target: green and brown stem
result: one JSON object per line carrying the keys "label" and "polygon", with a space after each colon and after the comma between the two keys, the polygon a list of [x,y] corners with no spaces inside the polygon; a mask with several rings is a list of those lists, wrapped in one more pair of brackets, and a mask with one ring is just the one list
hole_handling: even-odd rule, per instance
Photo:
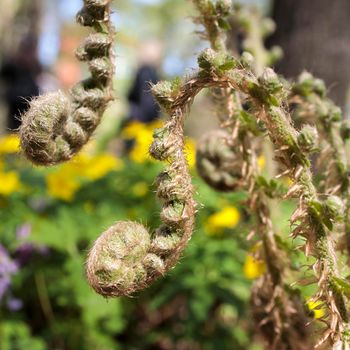
{"label": "green and brown stem", "polygon": [[262,243],[259,258],[263,259],[266,265],[266,272],[253,284],[251,299],[252,313],[255,323],[266,342],[266,348],[276,349],[309,350],[313,341],[310,338],[310,328],[304,327],[309,322],[305,304],[299,293],[288,285],[287,278],[291,273],[287,255],[280,247],[275,234],[271,216],[271,198],[276,195],[262,185],[259,179],[263,176],[258,166],[256,150],[253,143],[254,137],[248,130],[242,127],[239,134],[246,171],[245,181],[249,195],[248,206],[255,219],[254,232]]}
{"label": "green and brown stem", "polygon": [[[191,0],[193,3],[198,13],[198,17],[195,17],[194,22],[203,26],[204,31],[200,33],[203,38],[208,41],[212,50],[223,54],[227,52],[227,36],[229,27],[228,18],[231,12],[232,6],[232,0],[219,0],[214,3],[212,0]],[[210,91],[215,104],[217,116],[222,125],[226,125],[231,122],[236,106],[234,96],[234,92],[229,88],[217,88]]]}
{"label": "green and brown stem", "polygon": [[333,288],[333,281],[340,278],[334,249],[334,242],[328,238],[327,222],[329,218],[326,211],[319,211],[324,205],[319,199],[313,182],[308,155],[301,145],[298,131],[293,126],[284,106],[285,96],[289,94],[284,89],[282,84],[272,70],[267,69],[259,79],[237,61],[226,55],[221,55],[211,50],[205,50],[199,57],[198,61],[201,69],[197,74],[172,90],[171,85],[163,83],[157,85],[153,90],[157,99],[169,110],[176,108],[184,109],[189,106],[197,94],[204,88],[218,87],[222,88],[227,87],[234,89],[248,95],[255,111],[256,117],[263,122],[276,149],[276,159],[289,170],[288,174],[294,183],[289,195],[300,199],[299,206],[290,221],[296,226],[293,231],[293,235],[305,237],[306,241],[306,253],[312,255],[317,259],[314,268],[319,284],[319,297],[325,302],[329,312],[329,331],[326,337],[331,337],[334,342],[340,337],[345,344],[348,340],[345,335],[348,327],[347,315],[344,311],[344,295],[341,290]]}
{"label": "green and brown stem", "polygon": [[[241,125],[238,116],[243,109],[239,97],[239,92],[230,87],[216,85],[212,92],[218,112],[218,116],[222,127],[229,131],[215,131],[206,135],[200,140],[197,152],[197,169],[202,178],[213,188],[220,191],[230,191],[240,188],[250,189],[250,208],[257,218],[257,231],[264,242],[263,248],[268,266],[268,271],[271,278],[269,285],[272,285],[272,295],[279,285],[279,297],[283,296],[286,302],[290,296],[281,288],[282,278],[282,271],[273,266],[281,265],[278,249],[272,229],[268,206],[262,198],[263,194],[255,185],[255,177],[258,176],[257,170],[255,149],[250,141],[252,136],[246,128]],[[193,0],[199,15],[195,21],[204,27],[204,36],[209,42],[212,49],[221,57],[227,57],[227,47],[226,42],[227,28],[220,21],[225,21],[230,13],[231,1],[215,3],[209,0]],[[286,321],[288,312],[295,308],[289,307],[287,312],[278,307],[272,313],[274,326],[280,335],[280,345],[292,332],[289,328],[293,328],[292,320]],[[264,65],[268,55],[262,48],[264,34],[254,27],[260,19],[257,15],[249,28],[245,28],[248,38],[245,42],[246,46],[259,44],[259,53],[263,52],[263,56],[256,57],[255,62]],[[234,17],[241,19],[242,14],[237,10]],[[288,341],[290,342],[295,340],[296,331]],[[217,9],[226,8],[223,12]],[[266,312],[263,317],[268,318]],[[229,67],[232,61],[228,60]],[[269,265],[269,261],[274,262]],[[285,322],[280,322],[283,318]]]}
{"label": "green and brown stem", "polygon": [[232,26],[232,30],[237,34],[237,32],[244,35],[243,36],[241,45],[244,51],[249,53],[252,55],[253,59],[251,63],[252,68],[258,76],[262,74],[265,67],[271,66],[282,57],[283,53],[280,47],[275,46],[268,50],[264,44],[265,39],[275,31],[275,24],[272,19],[261,16],[260,12],[256,8],[235,4],[231,17],[230,22]]}
{"label": "green and brown stem", "polygon": [[346,207],[344,216],[345,242],[348,253],[350,256],[350,185],[349,178],[350,170],[349,163],[346,152],[346,141],[348,134],[343,130],[346,125],[346,121],[342,123],[342,118],[340,109],[326,96],[326,88],[324,83],[319,79],[313,77],[310,73],[305,72],[300,75],[298,80],[292,87],[292,93],[290,97],[290,104],[297,106],[293,108],[298,121],[314,123],[317,127],[320,136],[325,140],[328,145],[321,152],[318,163],[322,166],[325,166],[326,172],[322,186],[321,190],[325,193],[341,197]]}

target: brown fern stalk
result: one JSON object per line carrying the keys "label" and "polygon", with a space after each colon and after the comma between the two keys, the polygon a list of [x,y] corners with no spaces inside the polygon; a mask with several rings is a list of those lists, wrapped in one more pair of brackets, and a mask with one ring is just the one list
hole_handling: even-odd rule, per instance
{"label": "brown fern stalk", "polygon": [[342,117],[341,110],[326,96],[326,87],[323,81],[314,77],[309,72],[303,72],[300,76],[297,82],[292,85],[292,90],[289,103],[297,121],[304,123],[311,123],[315,124],[322,141],[324,143],[319,157],[317,161],[318,169],[324,169],[324,175],[319,187],[320,192],[339,197],[338,201],[342,201],[345,208],[344,217],[344,235],[338,245],[342,250],[346,246],[348,260],[350,255],[350,184],[349,177],[350,171],[349,162],[346,151],[346,141],[348,137],[347,128],[347,121],[342,121]]}
{"label": "brown fern stalk", "polygon": [[[242,120],[241,115],[248,114],[241,106],[239,92],[229,87],[211,88],[221,127],[228,131],[214,131],[207,134],[199,141],[197,153],[197,168],[200,175],[210,186],[219,191],[233,191],[239,189],[248,190],[250,195],[249,205],[251,212],[256,218],[256,226],[255,231],[263,242],[262,248],[264,261],[267,265],[267,272],[255,286],[252,297],[253,311],[258,327],[271,347],[275,349],[289,348],[294,349],[306,349],[310,344],[306,341],[307,333],[303,324],[307,323],[304,305],[297,295],[292,296],[291,289],[284,286],[285,263],[282,258],[284,254],[278,248],[272,226],[268,201],[263,189],[257,185],[258,170],[256,150],[252,140],[254,136],[247,126]],[[224,3],[219,1],[215,3],[211,1],[193,0],[199,14],[195,21],[204,27],[203,37],[209,40],[212,49],[221,56],[227,55],[227,46],[225,40],[227,28],[222,22],[231,15],[231,22],[242,22],[242,12],[239,8],[232,12],[230,8],[230,1]],[[255,14],[253,22],[248,25],[245,17],[245,27],[249,39],[245,40],[246,45],[258,58],[249,57],[248,65],[258,70],[260,75],[266,60],[270,57],[270,53],[265,50],[262,43],[264,38],[257,23],[261,19]],[[219,10],[226,6],[225,15]],[[245,53],[244,60],[249,56]],[[259,128],[255,125],[255,131]],[[260,288],[262,282],[264,288]]]}
{"label": "brown fern stalk", "polygon": [[248,95],[255,115],[260,120],[265,124],[270,138],[276,149],[276,158],[282,166],[286,167],[288,175],[294,183],[287,197],[298,197],[300,201],[296,211],[291,219],[291,224],[296,225],[293,231],[293,236],[300,236],[306,239],[306,253],[313,255],[316,259],[314,270],[317,278],[320,291],[318,297],[324,301],[328,308],[329,314],[329,328],[325,335],[323,340],[331,337],[333,342],[340,341],[348,343],[347,335],[348,321],[345,306],[345,296],[342,290],[337,287],[335,281],[341,279],[339,274],[333,241],[328,239],[327,220],[332,220],[328,203],[320,200],[313,182],[309,159],[303,143],[304,137],[293,127],[290,117],[286,111],[283,102],[287,93],[275,73],[268,68],[258,80],[255,75],[239,62],[228,56],[216,53],[211,50],[205,50],[199,57],[198,61],[201,69],[198,73],[187,80],[179,87],[172,90],[164,83],[155,90],[155,94],[159,101],[166,102],[167,107],[171,109],[177,108],[186,109],[196,96],[203,88],[218,87],[223,88],[228,87]]}

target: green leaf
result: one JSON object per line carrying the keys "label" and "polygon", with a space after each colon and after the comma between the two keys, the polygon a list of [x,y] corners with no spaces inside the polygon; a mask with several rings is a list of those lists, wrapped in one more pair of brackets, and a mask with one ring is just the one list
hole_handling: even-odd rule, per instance
{"label": "green leaf", "polygon": [[322,203],[321,203],[318,201],[309,201],[309,204],[310,206],[318,216],[322,213],[323,208]]}
{"label": "green leaf", "polygon": [[322,217],[322,220],[326,227],[330,230],[334,229],[333,228],[333,224],[331,220],[327,217]]}
{"label": "green leaf", "polygon": [[219,66],[219,69],[222,71],[227,71],[236,67],[236,63],[234,59],[230,59],[228,60],[223,64]]}
{"label": "green leaf", "polygon": [[261,187],[267,188],[269,187],[269,183],[267,179],[263,176],[261,175],[256,178],[256,180],[257,184]]}
{"label": "green leaf", "polygon": [[333,276],[333,280],[335,284],[335,285],[339,290],[340,291],[344,294],[349,298],[350,298],[350,283],[346,280],[342,278],[334,277]]}
{"label": "green leaf", "polygon": [[227,31],[231,29],[231,25],[230,24],[226,19],[220,18],[218,20],[218,24],[220,28]]}
{"label": "green leaf", "polygon": [[278,99],[273,95],[269,95],[268,100],[268,102],[274,106],[278,107],[280,105]]}
{"label": "green leaf", "polygon": [[255,117],[247,111],[242,110],[240,111],[239,112],[238,117],[240,118],[248,129],[250,131],[255,135],[257,136],[260,133],[259,126]]}

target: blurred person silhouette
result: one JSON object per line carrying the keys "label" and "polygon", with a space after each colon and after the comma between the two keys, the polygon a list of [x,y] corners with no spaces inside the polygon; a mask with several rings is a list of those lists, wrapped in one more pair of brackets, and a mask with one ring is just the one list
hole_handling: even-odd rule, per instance
{"label": "blurred person silhouette", "polygon": [[17,130],[21,123],[21,115],[28,109],[29,105],[28,101],[34,97],[39,95],[39,87],[37,82],[37,78],[42,70],[37,55],[37,38],[33,35],[29,35],[23,39],[15,53],[4,59],[3,65],[0,69],[0,79],[3,85],[3,99],[8,108],[7,125],[7,129],[12,132]]}
{"label": "blurred person silhouette", "polygon": [[149,40],[141,45],[139,53],[139,67],[137,70],[135,78],[128,95],[129,109],[129,115],[126,121],[126,124],[132,121],[136,121],[144,123],[149,123],[159,118],[160,116],[160,110],[151,93],[151,84],[156,84],[159,80],[157,68],[160,64],[162,56],[162,50],[161,43],[155,40]]}

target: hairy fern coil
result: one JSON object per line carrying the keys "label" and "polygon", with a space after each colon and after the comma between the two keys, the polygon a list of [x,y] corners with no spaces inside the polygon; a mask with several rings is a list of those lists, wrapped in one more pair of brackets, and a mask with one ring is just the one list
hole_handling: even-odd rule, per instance
{"label": "hairy fern coil", "polygon": [[27,158],[37,165],[51,165],[68,160],[86,144],[99,123],[102,115],[108,103],[112,98],[112,77],[113,73],[112,56],[113,29],[110,23],[110,0],[84,0],[84,6],[77,16],[77,20],[81,25],[93,27],[95,32],[87,37],[75,53],[79,61],[86,61],[90,71],[91,77],[75,85],[67,95],[60,91],[43,95],[31,101],[29,110],[22,116],[22,125],[20,131],[21,147]]}

